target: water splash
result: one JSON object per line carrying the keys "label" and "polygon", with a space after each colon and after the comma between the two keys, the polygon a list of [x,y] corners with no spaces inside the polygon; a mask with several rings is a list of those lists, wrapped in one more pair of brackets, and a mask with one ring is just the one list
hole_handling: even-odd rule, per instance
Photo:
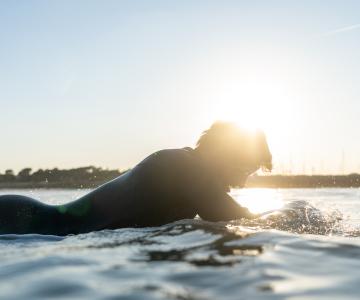
{"label": "water splash", "polygon": [[347,235],[348,233],[342,224],[343,216],[340,211],[336,210],[322,211],[304,200],[288,201],[281,209],[273,211],[258,218],[253,220],[238,220],[231,222],[231,225],[238,226],[247,226],[256,230],[267,229],[275,229],[295,233],[301,233],[323,235]]}

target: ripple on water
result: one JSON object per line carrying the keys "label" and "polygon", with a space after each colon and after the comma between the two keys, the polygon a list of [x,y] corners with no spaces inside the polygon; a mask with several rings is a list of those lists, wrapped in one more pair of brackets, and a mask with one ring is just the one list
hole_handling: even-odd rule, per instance
{"label": "ripple on water", "polygon": [[[348,234],[341,227],[341,215],[325,213],[306,202],[296,201],[285,206],[281,211],[251,221],[241,220],[215,223],[198,220],[183,220],[160,227],[108,230],[73,236],[61,237],[34,235],[0,235],[0,299],[39,299],[43,298],[92,299],[275,299],[320,295],[325,299],[345,294],[343,286],[348,288],[346,293],[355,299],[359,293],[353,279],[360,277],[360,243],[355,239],[350,240],[340,236]],[[307,233],[301,235],[293,233]]]}

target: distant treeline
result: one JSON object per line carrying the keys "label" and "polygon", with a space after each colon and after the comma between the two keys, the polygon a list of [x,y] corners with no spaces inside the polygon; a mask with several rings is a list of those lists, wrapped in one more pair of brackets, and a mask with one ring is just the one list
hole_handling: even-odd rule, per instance
{"label": "distant treeline", "polygon": [[0,174],[0,188],[30,188],[45,187],[49,188],[53,187],[70,188],[93,188],[124,173],[125,171],[103,169],[92,166],[83,167],[65,170],[57,169],[59,168],[49,169],[40,169],[34,172],[33,173],[31,168],[25,168],[16,174],[10,169],[5,171],[5,174]]}
{"label": "distant treeline", "polygon": [[[83,167],[65,170],[55,168],[42,170],[41,168],[33,173],[31,168],[25,168],[16,174],[10,169],[5,171],[5,175],[0,173],[0,188],[92,188],[96,187],[122,174],[127,171],[112,170],[104,169],[92,166]],[[307,188],[330,187],[360,187],[360,174],[350,174],[348,175],[285,175],[253,176],[249,177],[246,186],[250,187],[289,188]]]}
{"label": "distant treeline", "polygon": [[261,176],[250,176],[247,182],[247,187],[258,187],[281,188],[309,188],[332,187],[360,187],[360,174],[353,173],[355,174],[343,175],[283,175]]}

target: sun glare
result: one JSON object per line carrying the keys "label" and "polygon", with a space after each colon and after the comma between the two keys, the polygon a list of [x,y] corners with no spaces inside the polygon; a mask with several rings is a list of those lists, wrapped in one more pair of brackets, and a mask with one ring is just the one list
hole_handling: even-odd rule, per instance
{"label": "sun glare", "polygon": [[231,196],[242,206],[246,207],[253,213],[263,213],[269,211],[280,209],[283,205],[281,194],[277,190],[273,189],[257,188],[247,189],[233,189],[231,192]]}
{"label": "sun glare", "polygon": [[219,100],[212,103],[211,111],[209,111],[209,119],[225,120],[234,122],[243,128],[251,130],[260,129],[265,132],[269,146],[274,158],[279,159],[279,153],[283,153],[284,141],[289,139],[293,134],[293,127],[297,116],[294,95],[292,88],[292,83],[288,81],[280,75],[270,73],[259,77],[253,78],[241,79],[228,79],[226,83],[219,84],[216,96]]}

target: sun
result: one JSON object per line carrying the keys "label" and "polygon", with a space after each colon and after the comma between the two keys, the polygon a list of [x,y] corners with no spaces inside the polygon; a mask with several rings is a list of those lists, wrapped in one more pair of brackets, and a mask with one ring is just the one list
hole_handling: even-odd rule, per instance
{"label": "sun", "polygon": [[214,110],[219,119],[224,119],[236,122],[238,124],[243,127],[250,128],[260,128],[270,133],[276,131],[283,130],[283,126],[290,123],[294,113],[293,108],[291,105],[291,99],[288,98],[285,87],[281,89],[275,86],[264,84],[257,87],[250,85],[240,88],[235,91],[224,92],[223,97],[218,103],[214,103]]}
{"label": "sun", "polygon": [[218,87],[219,91],[219,99],[212,102],[211,108],[209,108],[209,119],[229,121],[236,123],[240,127],[251,130],[259,129],[263,130],[266,135],[268,143],[274,159],[284,160],[284,151],[286,143],[293,134],[296,122],[294,120],[298,114],[295,108],[290,84],[285,81],[270,80],[270,79],[262,81],[260,80],[250,80],[241,82],[235,80],[231,83],[228,82],[225,86]]}

